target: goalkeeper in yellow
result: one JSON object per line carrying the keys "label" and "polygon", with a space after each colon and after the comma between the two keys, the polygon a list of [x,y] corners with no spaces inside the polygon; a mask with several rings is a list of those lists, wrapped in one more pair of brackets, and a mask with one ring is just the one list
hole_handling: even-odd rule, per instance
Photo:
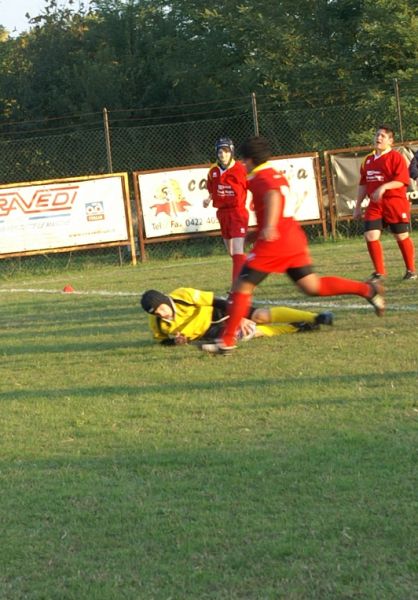
{"label": "goalkeeper in yellow", "polygon": [[[141,306],[149,315],[149,324],[154,339],[165,345],[180,345],[192,342],[200,342],[213,341],[217,339],[227,318],[227,300],[216,297],[213,292],[181,287],[166,295],[156,290],[147,290],[141,297]],[[242,319],[237,337],[244,341],[256,337],[264,336],[268,337],[318,329],[321,324],[328,325],[333,325],[333,314],[329,312],[317,313],[286,307],[273,306],[262,308],[251,306],[246,319]]]}

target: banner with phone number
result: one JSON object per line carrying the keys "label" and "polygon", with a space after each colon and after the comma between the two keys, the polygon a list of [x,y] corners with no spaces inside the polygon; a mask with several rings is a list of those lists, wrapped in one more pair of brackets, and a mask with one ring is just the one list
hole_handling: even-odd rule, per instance
{"label": "banner with phone number", "polygon": [[[209,167],[192,167],[183,169],[142,173],[137,173],[146,238],[160,237],[179,234],[220,230],[215,208],[211,205],[204,209],[203,202],[208,196],[206,180]],[[288,201],[293,203],[293,213],[296,219],[302,221],[315,220],[320,218],[320,213],[314,165],[314,156],[302,156],[289,158],[274,159],[269,162],[278,170],[284,172],[289,182],[292,197]],[[255,216],[251,208],[251,194],[248,192],[247,203],[250,213],[250,226],[255,224]]]}

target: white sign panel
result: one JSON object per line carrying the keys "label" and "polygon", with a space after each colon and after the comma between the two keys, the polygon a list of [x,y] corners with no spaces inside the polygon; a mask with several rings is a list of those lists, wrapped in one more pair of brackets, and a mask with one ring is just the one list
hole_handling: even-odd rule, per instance
{"label": "white sign panel", "polygon": [[[196,167],[194,168],[136,174],[140,192],[146,238],[161,237],[170,235],[211,231],[220,229],[215,210],[211,204],[208,208],[203,208],[203,202],[208,196],[206,181],[209,167]],[[320,216],[313,157],[297,157],[272,160],[272,164],[279,170],[284,172],[289,181],[295,218],[302,221],[319,219]],[[255,224],[255,216],[251,208],[251,196],[249,192],[247,202],[250,213],[250,226]]]}
{"label": "white sign panel", "polygon": [[198,168],[182,169],[163,172],[157,172],[138,174],[138,178],[145,229],[145,234],[147,238],[204,231],[219,230],[219,223],[216,217],[216,210],[211,206],[205,209],[202,201],[209,196],[205,185],[209,168]]}
{"label": "white sign panel", "polygon": [[306,156],[308,157],[297,157],[271,160],[271,162],[277,170],[283,172],[287,179],[290,187],[290,199],[287,197],[287,203],[292,202],[293,206],[292,212],[295,218],[299,221],[306,221],[320,219],[319,201],[318,197],[314,165],[314,157]]}
{"label": "white sign panel", "polygon": [[0,254],[61,248],[128,240],[128,233],[125,209],[122,177],[115,176],[82,180],[64,180],[60,182],[0,188]]}

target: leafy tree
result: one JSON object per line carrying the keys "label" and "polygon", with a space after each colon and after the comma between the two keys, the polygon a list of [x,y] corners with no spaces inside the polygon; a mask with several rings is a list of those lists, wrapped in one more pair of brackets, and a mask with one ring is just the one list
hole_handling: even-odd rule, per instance
{"label": "leafy tree", "polygon": [[160,113],[154,109],[149,114],[172,121],[183,118],[181,110],[200,116],[215,115],[230,101],[228,108],[236,112],[243,111],[243,99],[256,90],[260,108],[265,114],[287,110],[287,123],[291,132],[300,127],[298,110],[320,107],[330,132],[339,126],[333,113],[326,114],[326,108],[355,102],[366,111],[371,104],[379,111],[388,111],[387,98],[393,95],[393,78],[414,81],[418,59],[418,6],[415,0],[269,0],[257,4],[250,0],[215,0],[209,5],[202,0],[99,0],[75,11],[71,2],[64,8],[58,7],[56,0],[48,0],[41,15],[29,18],[33,29],[11,40],[0,27],[0,99],[3,109],[2,120],[61,117],[67,114],[94,113],[96,119],[104,106],[120,112],[121,117],[133,119],[154,107],[161,107]]}

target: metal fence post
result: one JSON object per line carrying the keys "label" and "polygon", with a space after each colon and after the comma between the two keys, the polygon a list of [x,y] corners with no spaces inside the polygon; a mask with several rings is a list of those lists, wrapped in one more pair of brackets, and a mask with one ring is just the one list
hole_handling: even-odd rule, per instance
{"label": "metal fence post", "polygon": [[255,92],[252,92],[251,97],[252,109],[253,121],[254,131],[254,135],[258,136],[259,134],[258,114],[257,111],[256,96]]}
{"label": "metal fence post", "polygon": [[[112,155],[111,150],[110,134],[108,114],[107,108],[103,108],[103,117],[105,140],[107,156],[108,172],[113,173]],[[119,265],[122,266],[123,262],[121,247],[118,246]]]}
{"label": "metal fence post", "polygon": [[106,108],[103,108],[103,117],[104,129],[106,148],[107,156],[108,170],[109,174],[113,172],[112,158],[110,138],[109,121],[108,116],[108,112]]}
{"label": "metal fence post", "polygon": [[401,108],[400,104],[400,100],[399,83],[397,78],[395,78],[394,81],[395,96],[397,113],[399,130],[400,136],[400,141],[404,141],[403,131],[402,118]]}

